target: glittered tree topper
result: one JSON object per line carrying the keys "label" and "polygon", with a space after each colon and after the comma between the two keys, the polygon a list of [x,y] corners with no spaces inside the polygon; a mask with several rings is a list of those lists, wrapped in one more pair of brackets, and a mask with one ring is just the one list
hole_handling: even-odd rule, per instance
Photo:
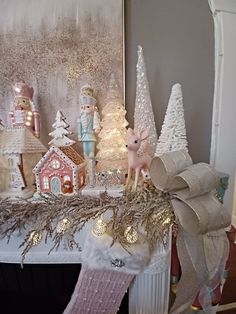
{"label": "glittered tree topper", "polygon": [[145,62],[144,61],[143,50],[141,46],[138,46],[138,59],[136,69],[137,73],[136,86],[135,113],[134,111],[134,128],[135,132],[140,131],[148,127],[149,129],[149,136],[146,143],[144,141],[142,144],[139,151],[141,153],[147,150],[147,145],[148,147],[149,153],[152,157],[154,154],[157,142],[157,133],[155,124],[153,111],[150,94],[149,87],[148,79],[147,78]]}

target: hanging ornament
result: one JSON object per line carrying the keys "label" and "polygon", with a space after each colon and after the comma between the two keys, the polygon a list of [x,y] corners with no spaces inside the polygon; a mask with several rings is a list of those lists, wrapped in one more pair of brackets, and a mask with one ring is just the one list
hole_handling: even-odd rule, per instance
{"label": "hanging ornament", "polygon": [[101,236],[105,233],[107,229],[107,225],[104,221],[103,219],[103,215],[101,215],[98,219],[93,226],[93,233],[97,236]]}
{"label": "hanging ornament", "polygon": [[35,246],[39,244],[41,242],[42,238],[42,232],[40,231],[32,231],[29,236],[28,241],[28,242],[32,242],[32,245]]}
{"label": "hanging ornament", "polygon": [[71,224],[70,220],[67,218],[63,218],[62,220],[58,222],[56,230],[57,233],[61,233],[64,234],[69,228]]}
{"label": "hanging ornament", "polygon": [[128,227],[127,227],[124,233],[124,235],[126,239],[127,242],[131,244],[133,244],[137,242],[138,238],[138,234],[136,230],[131,226],[130,226]]}

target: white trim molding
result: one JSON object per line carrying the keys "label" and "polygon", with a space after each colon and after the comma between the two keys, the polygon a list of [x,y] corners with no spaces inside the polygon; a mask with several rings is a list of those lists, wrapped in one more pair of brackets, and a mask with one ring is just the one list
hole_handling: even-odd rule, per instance
{"label": "white trim molding", "polygon": [[[217,171],[224,172],[230,175],[229,186],[224,199],[225,204],[232,213],[236,164],[236,56],[236,0],[209,0],[209,5],[213,14],[215,34],[215,85],[212,122],[212,133],[211,146],[210,161]],[[234,214],[236,220],[236,213],[233,213]]]}
{"label": "white trim molding", "polygon": [[212,12],[215,14],[218,12],[225,12],[232,13],[236,13],[236,1],[234,0],[209,0],[209,4]]}

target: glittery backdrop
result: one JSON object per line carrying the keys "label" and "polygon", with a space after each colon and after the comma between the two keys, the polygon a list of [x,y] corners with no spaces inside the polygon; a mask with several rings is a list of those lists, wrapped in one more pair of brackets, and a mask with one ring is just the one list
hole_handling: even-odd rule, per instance
{"label": "glittery backdrop", "polygon": [[13,97],[11,84],[19,80],[23,80],[34,87],[35,92],[34,101],[39,105],[41,116],[42,133],[41,138],[46,145],[49,139],[47,134],[52,130],[51,126],[54,121],[57,109],[63,111],[73,132],[77,132],[75,123],[79,113],[78,99],[80,86],[88,81],[97,91],[98,105],[102,107],[110,73],[115,72],[120,86],[122,89],[123,65],[123,19],[122,0],[38,0],[9,0],[0,2],[0,117],[5,124],[9,124],[8,113]]}

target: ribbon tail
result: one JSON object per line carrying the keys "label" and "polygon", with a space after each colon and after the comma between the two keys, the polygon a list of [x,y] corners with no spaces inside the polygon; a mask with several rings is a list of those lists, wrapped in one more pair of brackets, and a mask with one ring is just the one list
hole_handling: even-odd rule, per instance
{"label": "ribbon tail", "polygon": [[[198,236],[185,232],[181,226],[179,225],[177,241],[178,256],[180,261],[182,273],[181,278],[178,284],[177,288],[177,292],[175,301],[170,311],[170,314],[188,314],[191,306],[200,289],[207,280],[208,276],[207,268],[204,256],[204,245],[203,240],[201,235]],[[191,252],[191,248],[192,248],[194,252]]]}
{"label": "ribbon tail", "polygon": [[184,231],[180,224],[177,239],[177,249],[182,271],[182,275],[177,287],[176,300],[170,311],[171,314],[187,314],[190,312],[190,308],[197,295],[202,307],[206,313],[212,313],[212,302],[214,297],[211,292],[219,285],[223,277],[224,269],[229,252],[229,245],[225,231],[223,229],[216,231],[209,232],[203,235],[195,235]]}

